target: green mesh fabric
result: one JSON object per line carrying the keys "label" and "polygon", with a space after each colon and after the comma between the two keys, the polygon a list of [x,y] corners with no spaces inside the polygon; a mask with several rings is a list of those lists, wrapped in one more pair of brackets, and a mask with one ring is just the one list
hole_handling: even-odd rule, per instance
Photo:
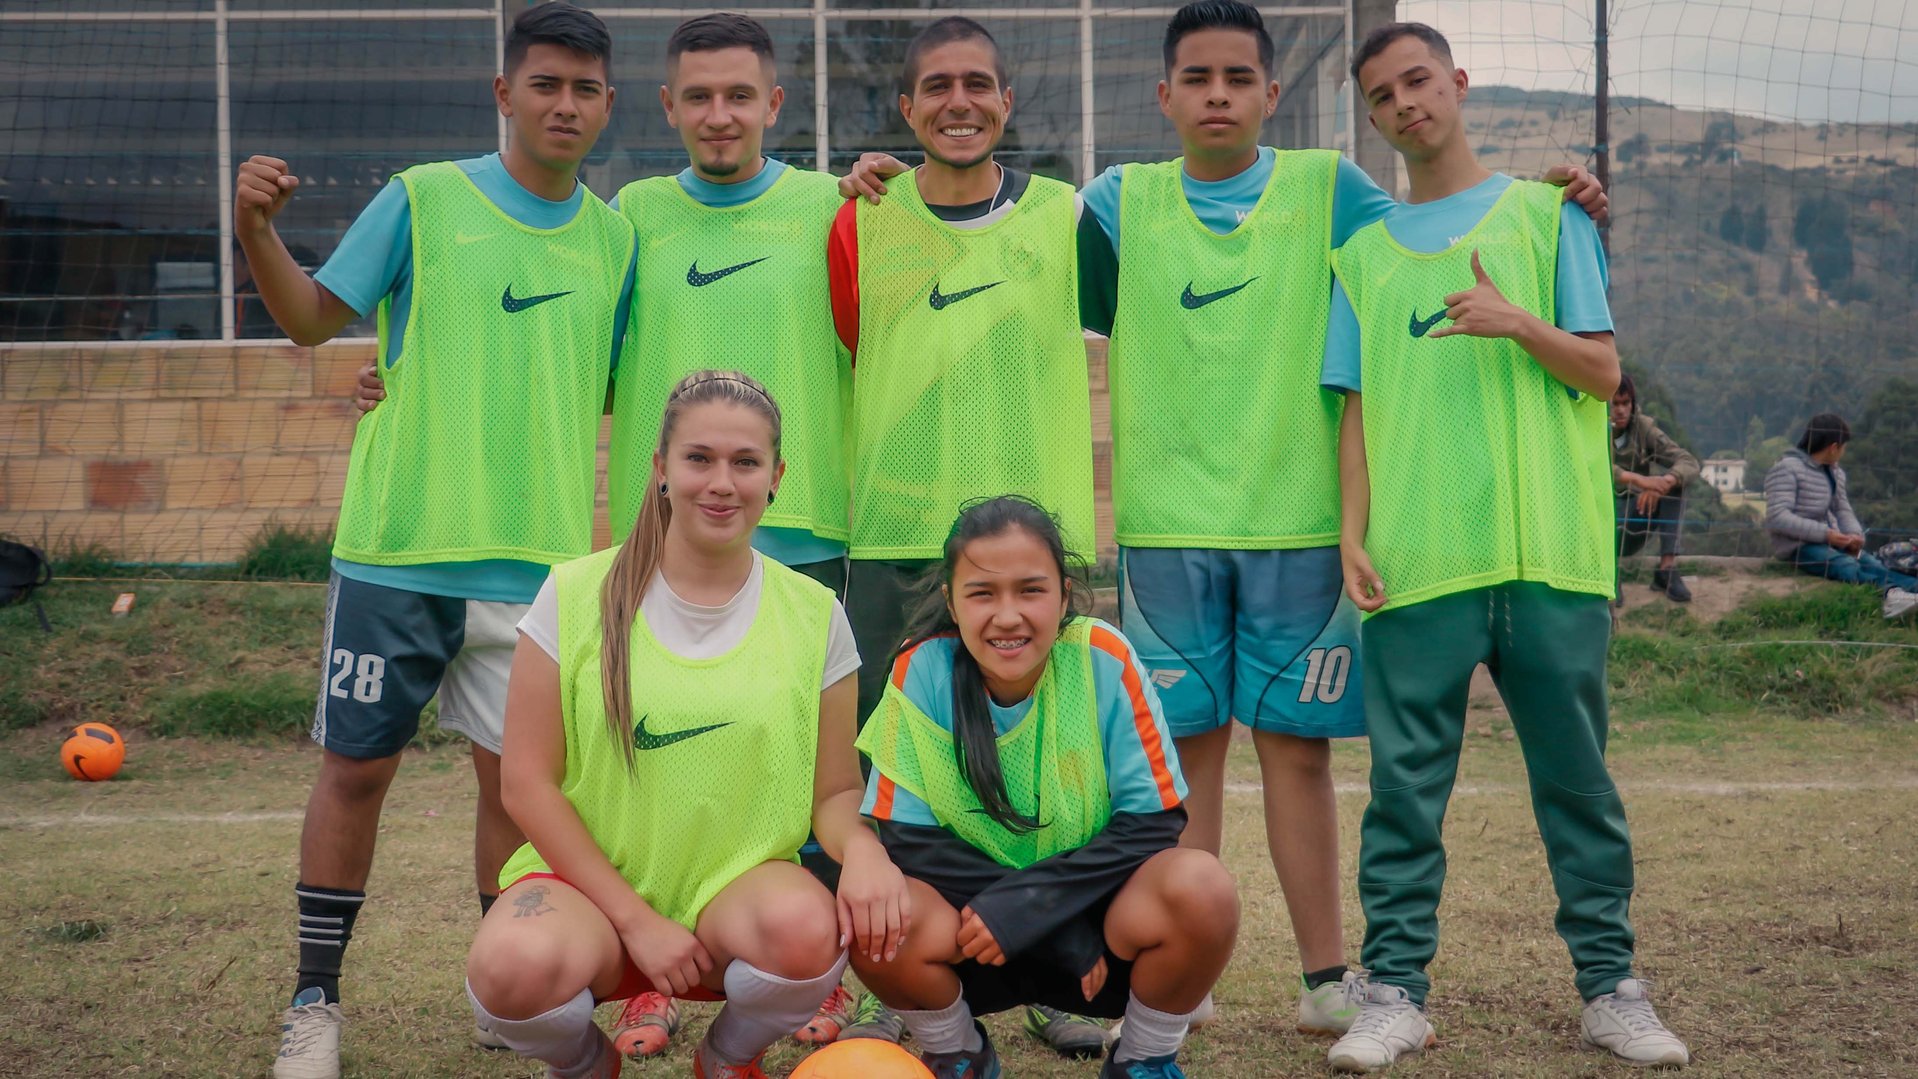
{"label": "green mesh fabric", "polygon": [[610,518],[616,539],[631,531],[648,479],[662,412],[671,388],[691,371],[714,367],[742,370],[763,382],[781,407],[787,471],[777,499],[760,521],[763,527],[794,528],[839,541],[847,539],[851,368],[834,330],[826,256],[828,232],[842,202],[833,176],[788,167],[764,195],[740,206],[706,207],[689,196],[674,177],[655,177],[628,184],[618,195],[619,211],[638,229],[639,253],[630,332],[617,371],[608,477]]}
{"label": "green mesh fabric", "polygon": [[1338,542],[1339,508],[1336,446],[1343,399],[1319,383],[1329,305],[1332,199],[1339,156],[1331,150],[1278,151],[1273,174],[1259,203],[1230,234],[1213,234],[1189,208],[1180,179],[1184,160],[1124,167],[1121,192],[1119,297],[1109,353],[1114,507],[1117,541],[1128,546],[1274,549],[1325,546]]}
{"label": "green mesh fabric", "polygon": [[1049,653],[1047,667],[1033,691],[1031,709],[1019,724],[996,741],[1010,801],[1020,812],[1040,820],[1044,826],[1021,836],[986,815],[958,763],[952,735],[914,705],[898,685],[889,683],[881,703],[864,728],[857,743],[880,773],[924,801],[941,824],[1003,865],[1018,868],[1084,845],[1107,824],[1111,808],[1097,708],[1090,640],[1093,620],[1080,618],[1064,629]]}
{"label": "green mesh fabric", "polygon": [[[412,305],[396,362],[384,373],[387,399],[356,428],[334,551],[351,562],[396,565],[503,558],[554,564],[591,550],[598,430],[610,364],[615,310],[634,242],[630,226],[589,192],[571,223],[544,231],[517,222],[486,199],[455,164],[436,162],[399,173],[411,206],[413,260]],[[390,298],[380,306],[381,351],[386,354]]]}
{"label": "green mesh fabric", "polygon": [[926,209],[910,173],[888,180],[889,194],[877,207],[862,201],[857,208],[860,320],[854,401],[853,558],[908,559],[937,557],[960,505],[969,499],[1017,492],[1032,498],[1060,517],[1068,546],[1081,553],[1093,551],[1093,492],[1088,369],[1079,317],[1074,192],[1064,184],[1037,176],[1007,216],[979,229],[953,229]]}
{"label": "green mesh fabric", "polygon": [[[560,690],[567,756],[561,790],[612,865],[655,911],[689,928],[716,894],[748,869],[771,860],[793,861],[810,833],[822,679],[834,601],[828,589],[769,559],[764,560],[763,590],[752,627],[738,647],[709,660],[683,660],[671,654],[655,639],[642,616],[634,619],[630,664],[636,771],[628,774],[621,749],[607,729],[601,682],[600,586],[619,549],[615,547],[557,566]],[[501,871],[502,887],[528,873],[552,871],[530,843],[519,848]]]}
{"label": "green mesh fabric", "polygon": [[1607,402],[1568,390],[1514,342],[1463,336],[1413,336],[1413,327],[1444,311],[1444,297],[1474,286],[1471,257],[1476,249],[1487,273],[1509,302],[1549,320],[1554,312],[1560,191],[1548,185],[1517,181],[1474,229],[1443,253],[1415,253],[1395,243],[1381,222],[1359,232],[1334,257],[1361,328],[1364,429],[1372,501],[1366,548],[1385,585],[1390,609],[1452,593],[1513,580],[1537,581],[1562,590],[1610,595],[1613,584]]}

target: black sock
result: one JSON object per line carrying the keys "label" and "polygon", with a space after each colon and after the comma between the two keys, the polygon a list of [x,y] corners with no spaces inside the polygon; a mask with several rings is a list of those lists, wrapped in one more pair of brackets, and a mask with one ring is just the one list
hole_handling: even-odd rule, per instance
{"label": "black sock", "polygon": [[497,894],[489,894],[481,892],[477,893],[479,905],[482,913],[482,917],[485,917],[490,911],[498,898]]}
{"label": "black sock", "polygon": [[359,909],[365,898],[364,891],[329,889],[300,883],[296,885],[299,959],[295,996],[310,988],[318,987],[328,1002],[338,1002],[341,964]]}
{"label": "black sock", "polygon": [[1340,982],[1349,969],[1346,965],[1342,964],[1316,971],[1304,973],[1304,979],[1307,990],[1314,990],[1324,985]]}

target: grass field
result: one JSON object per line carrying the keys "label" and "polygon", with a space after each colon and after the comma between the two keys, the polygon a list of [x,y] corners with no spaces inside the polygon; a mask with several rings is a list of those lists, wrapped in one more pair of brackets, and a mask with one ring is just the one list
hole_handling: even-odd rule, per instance
{"label": "grass field", "polygon": [[[273,585],[143,584],[133,617],[106,616],[117,583],[79,583],[44,593],[52,635],[21,607],[0,610],[0,904],[0,1076],[264,1076],[293,965],[291,891],[299,813],[317,756],[295,736],[309,710],[321,591]],[[1694,584],[1717,598],[1688,613],[1634,590],[1614,646],[1615,764],[1637,842],[1639,960],[1671,1025],[1691,1041],[1700,1075],[1918,1075],[1918,851],[1918,651],[1789,644],[1799,639],[1918,644],[1910,628],[1879,623],[1868,595],[1737,574]],[[1577,1047],[1577,1009],[1516,746],[1489,686],[1477,695],[1450,827],[1451,865],[1431,1010],[1442,1046],[1399,1073],[1434,1076],[1623,1074],[1623,1069]],[[476,917],[470,878],[471,773],[460,745],[429,737],[410,754],[388,803],[369,901],[347,960],[348,1076],[536,1076],[531,1064],[470,1049],[460,970]],[[1234,757],[1226,859],[1240,880],[1245,917],[1235,960],[1217,992],[1222,1018],[1191,1041],[1184,1058],[1193,1076],[1254,1077],[1323,1074],[1324,1045],[1292,1032],[1297,963],[1264,845],[1249,746]],[[53,756],[63,725],[103,718],[129,731],[130,761],[117,781],[86,786],[66,780]],[[990,1022],[1012,1076],[1092,1076],[1094,1065],[1058,1062],[1023,1038],[1010,1014]],[[1363,742],[1336,749],[1350,880],[1367,762]],[[627,1075],[686,1075],[685,1056],[628,1068]],[[1355,958],[1362,924],[1348,888],[1347,937]],[[782,1075],[800,1055],[791,1045],[772,1054],[770,1072]],[[682,1043],[689,1046],[710,1014],[697,1004]]]}

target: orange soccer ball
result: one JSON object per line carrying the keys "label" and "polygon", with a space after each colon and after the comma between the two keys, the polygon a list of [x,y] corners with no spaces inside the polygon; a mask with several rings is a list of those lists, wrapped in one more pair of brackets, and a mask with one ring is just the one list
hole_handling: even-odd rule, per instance
{"label": "orange soccer ball", "polygon": [[917,1058],[897,1044],[876,1039],[858,1038],[830,1044],[811,1054],[791,1074],[790,1079],[933,1079],[932,1074]]}
{"label": "orange soccer ball", "polygon": [[117,773],[123,764],[126,750],[124,741],[115,729],[103,723],[89,722],[75,727],[75,733],[64,742],[61,749],[61,762],[70,775],[82,781],[99,781],[109,779]]}

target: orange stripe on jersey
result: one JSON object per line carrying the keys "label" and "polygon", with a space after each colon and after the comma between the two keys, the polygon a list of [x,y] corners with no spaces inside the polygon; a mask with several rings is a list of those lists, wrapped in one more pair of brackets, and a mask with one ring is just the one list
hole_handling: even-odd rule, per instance
{"label": "orange stripe on jersey", "polygon": [[914,644],[896,657],[891,676],[891,682],[894,687],[902,691],[910,663],[917,650],[929,641],[953,637],[957,634],[943,633],[927,638]]}
{"label": "orange stripe on jersey", "polygon": [[1176,785],[1168,767],[1163,744],[1142,684],[1130,656],[1129,649],[1123,639],[1103,627],[1093,626],[1090,635],[1090,645],[1120,660],[1122,671],[1122,682],[1132,704],[1134,722],[1161,798],[1162,808],[1169,809],[1179,804]]}
{"label": "orange stripe on jersey", "polygon": [[876,819],[890,820],[893,809],[896,788],[894,782],[882,774],[879,777],[872,816]]}

